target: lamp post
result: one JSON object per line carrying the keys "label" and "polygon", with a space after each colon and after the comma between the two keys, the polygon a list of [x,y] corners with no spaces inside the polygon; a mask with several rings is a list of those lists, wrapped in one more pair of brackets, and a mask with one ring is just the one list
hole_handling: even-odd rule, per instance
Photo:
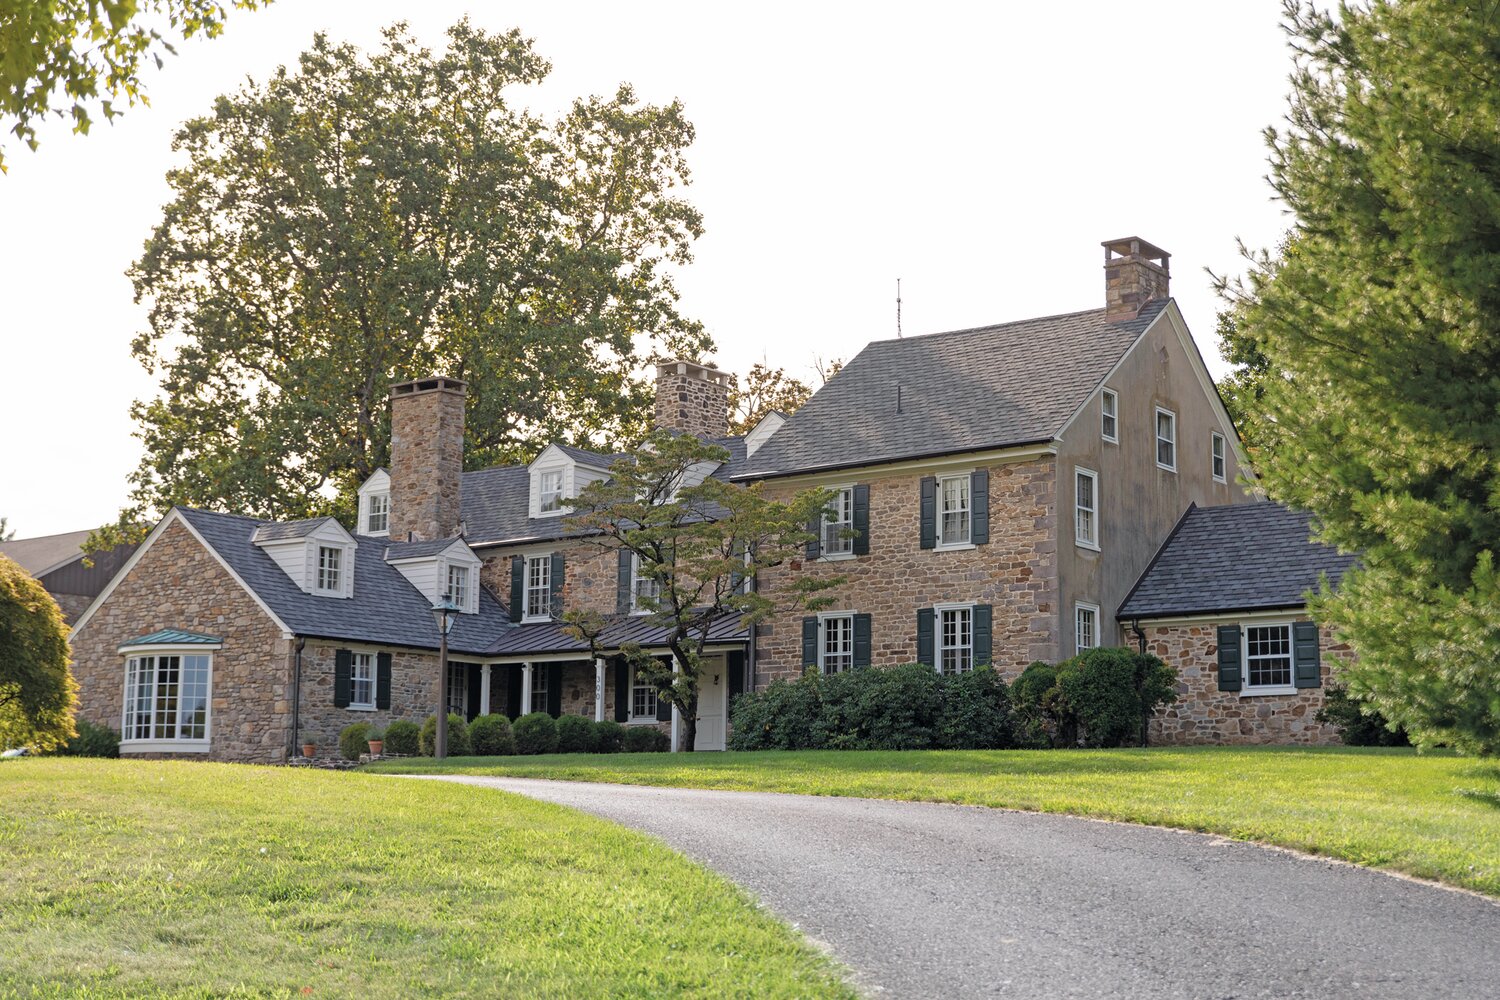
{"label": "lamp post", "polygon": [[431,609],[440,635],[438,699],[434,753],[435,759],[445,759],[447,755],[448,709],[448,635],[459,608],[454,604],[451,594],[445,593],[441,601]]}

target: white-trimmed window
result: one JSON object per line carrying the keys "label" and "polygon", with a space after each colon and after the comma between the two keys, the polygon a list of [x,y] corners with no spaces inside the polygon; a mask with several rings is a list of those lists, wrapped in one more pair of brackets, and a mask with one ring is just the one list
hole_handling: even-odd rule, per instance
{"label": "white-trimmed window", "polygon": [[462,611],[467,611],[470,606],[471,589],[470,584],[470,577],[471,571],[469,566],[449,563],[446,569],[446,591],[453,603]]}
{"label": "white-trimmed window", "polygon": [[344,548],[337,546],[318,545],[318,550],[315,581],[315,590],[319,593],[343,595],[343,564]]}
{"label": "white-trimmed window", "polygon": [[1077,545],[1093,549],[1099,549],[1099,538],[1097,504],[1098,500],[1098,477],[1094,471],[1079,468],[1075,470],[1075,541]]}
{"label": "white-trimmed window", "polygon": [[352,652],[351,657],[350,679],[351,683],[349,708],[357,709],[374,709],[376,698],[376,654],[365,652]]}
{"label": "white-trimmed window", "polygon": [[122,727],[122,744],[137,744],[136,749],[145,749],[141,744],[165,743],[164,750],[171,751],[177,743],[182,750],[208,750],[212,656],[208,653],[184,653],[143,654],[127,657]]}
{"label": "white-trimmed window", "polygon": [[1104,389],[1101,394],[1101,436],[1104,441],[1111,443],[1118,443],[1118,397],[1114,390]]}
{"label": "white-trimmed window", "polygon": [[852,668],[854,663],[854,615],[846,613],[820,615],[819,622],[818,664],[822,673],[827,674],[839,673]]}
{"label": "white-trimmed window", "polygon": [[548,677],[549,671],[544,667],[539,668],[534,666],[530,668],[532,674],[531,697],[529,711],[533,713],[538,712],[546,712],[548,707]]}
{"label": "white-trimmed window", "polygon": [[564,496],[564,470],[553,470],[540,472],[538,479],[538,511],[543,514],[558,513],[562,511],[562,503]]}
{"label": "white-trimmed window", "polygon": [[964,475],[944,477],[938,480],[938,533],[937,542],[939,546],[952,546],[967,545],[971,539],[970,494],[970,476]]}
{"label": "white-trimmed window", "polygon": [[1099,633],[1098,629],[1099,609],[1095,604],[1077,603],[1075,607],[1075,652],[1081,653],[1089,649],[1096,648],[1099,644]]}
{"label": "white-trimmed window", "polygon": [[1156,438],[1156,467],[1169,471],[1176,472],[1176,415],[1172,412],[1158,406],[1155,410]]}
{"label": "white-trimmed window", "polygon": [[1227,483],[1226,450],[1226,438],[1217,432],[1211,432],[1211,456],[1212,474],[1215,481],[1222,483]]}
{"label": "white-trimmed window", "polygon": [[465,664],[449,662],[448,667],[448,710],[450,714],[456,714],[462,717],[466,715],[467,703],[467,669]]}
{"label": "white-trimmed window", "polygon": [[389,523],[390,499],[389,493],[372,493],[367,498],[367,505],[365,533],[373,535],[388,533]]}
{"label": "white-trimmed window", "polygon": [[973,607],[969,605],[936,608],[937,646],[938,671],[946,675],[966,672],[972,669],[974,660],[973,639]]}
{"label": "white-trimmed window", "polygon": [[853,497],[854,491],[852,487],[834,488],[831,501],[822,518],[820,538],[821,554],[828,556],[848,555],[853,553]]}
{"label": "white-trimmed window", "polygon": [[1245,680],[1242,691],[1246,693],[1294,692],[1292,626],[1288,623],[1247,625],[1243,630]]}
{"label": "white-trimmed window", "polygon": [[528,620],[537,620],[551,618],[551,593],[552,589],[551,572],[551,554],[527,557],[526,564],[526,578],[524,618]]}
{"label": "white-trimmed window", "polygon": [[655,686],[648,683],[638,673],[634,675],[630,695],[629,722],[657,722],[658,706],[658,698]]}
{"label": "white-trimmed window", "polygon": [[650,613],[652,607],[646,606],[643,599],[654,602],[660,598],[661,585],[659,580],[642,573],[642,563],[639,554],[632,554],[631,603],[632,613]]}

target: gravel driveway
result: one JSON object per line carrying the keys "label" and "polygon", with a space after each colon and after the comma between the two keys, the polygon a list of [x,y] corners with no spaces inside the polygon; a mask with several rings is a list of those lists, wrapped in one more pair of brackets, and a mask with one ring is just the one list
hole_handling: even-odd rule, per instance
{"label": "gravel driveway", "polygon": [[871,994],[899,997],[1301,998],[1500,998],[1500,904],[1365,870],[1209,836],[1063,817],[937,804],[484,777],[440,777],[509,791],[577,808],[650,833],[742,885],[853,969],[857,983]]}

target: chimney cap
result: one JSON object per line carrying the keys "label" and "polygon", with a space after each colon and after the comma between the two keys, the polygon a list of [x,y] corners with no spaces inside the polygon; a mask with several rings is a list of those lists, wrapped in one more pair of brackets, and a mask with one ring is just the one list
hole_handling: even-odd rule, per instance
{"label": "chimney cap", "polygon": [[433,376],[425,378],[393,383],[389,386],[391,397],[436,391],[448,391],[463,395],[466,391],[466,381],[440,376]]}
{"label": "chimney cap", "polygon": [[658,375],[677,374],[700,380],[719,383],[727,385],[731,377],[728,373],[698,362],[684,359],[668,359],[658,363],[657,367]]}
{"label": "chimney cap", "polygon": [[1126,258],[1137,258],[1156,263],[1164,269],[1168,269],[1168,264],[1171,254],[1135,235],[1118,239],[1104,241],[1101,245],[1106,249],[1105,258],[1106,264]]}

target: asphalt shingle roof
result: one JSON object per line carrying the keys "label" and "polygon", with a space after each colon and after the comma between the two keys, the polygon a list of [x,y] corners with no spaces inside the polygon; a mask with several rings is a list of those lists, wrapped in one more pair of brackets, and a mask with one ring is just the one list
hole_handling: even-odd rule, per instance
{"label": "asphalt shingle roof", "polygon": [[307,537],[332,518],[326,516],[315,518],[284,522],[261,522],[255,534],[256,540],[267,541],[288,540]]}
{"label": "asphalt shingle roof", "polygon": [[951,332],[869,343],[734,473],[735,479],[772,476],[1040,442],[1052,440],[1134,342],[1166,306],[1167,300],[1156,300],[1131,321],[1111,325],[1100,309]]}
{"label": "asphalt shingle roof", "polygon": [[443,552],[460,539],[454,537],[428,541],[392,542],[387,545],[384,558],[387,562],[435,556]]}
{"label": "asphalt shingle roof", "polygon": [[1117,617],[1123,620],[1225,612],[1302,607],[1307,592],[1317,588],[1322,574],[1335,586],[1356,558],[1311,539],[1312,515],[1269,502],[1209,507],[1190,507],[1123,603]]}
{"label": "asphalt shingle roof", "polygon": [[67,563],[83,557],[82,545],[92,533],[89,529],[61,534],[0,542],[0,554],[12,559],[31,575],[39,577]]}

